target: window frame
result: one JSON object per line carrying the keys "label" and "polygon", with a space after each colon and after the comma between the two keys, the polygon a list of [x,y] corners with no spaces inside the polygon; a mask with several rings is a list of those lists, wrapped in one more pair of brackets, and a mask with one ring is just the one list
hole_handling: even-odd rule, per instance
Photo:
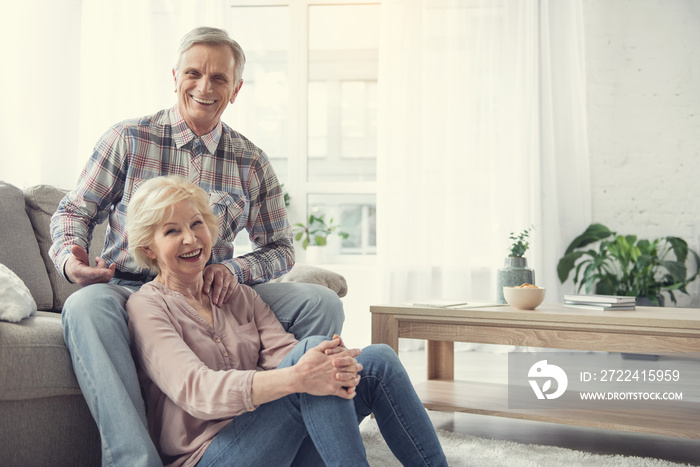
{"label": "window frame", "polygon": [[[287,179],[281,181],[290,197],[289,220],[293,224],[309,217],[309,197],[328,195],[370,195],[374,196],[376,208],[377,181],[309,181],[308,128],[309,40],[309,9],[314,6],[345,5],[380,5],[380,2],[361,2],[349,0],[291,0],[287,1],[259,0],[231,0],[227,3],[226,24],[232,24],[231,16],[235,7],[261,7],[284,6],[289,8],[290,19],[289,84],[289,112],[290,152],[287,162]],[[341,263],[374,263],[376,256],[376,248],[374,253],[362,254],[341,254],[332,256],[331,261]],[[243,78],[245,84],[245,71]]]}

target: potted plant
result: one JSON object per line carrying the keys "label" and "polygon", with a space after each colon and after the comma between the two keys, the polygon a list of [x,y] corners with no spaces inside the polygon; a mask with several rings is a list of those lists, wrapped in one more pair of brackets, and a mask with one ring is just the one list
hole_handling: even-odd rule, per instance
{"label": "potted plant", "polygon": [[326,222],[324,214],[316,215],[311,213],[306,224],[302,223],[296,223],[293,227],[294,237],[296,241],[301,241],[302,247],[305,250],[310,247],[322,247],[327,245],[328,241],[328,237],[334,233],[343,239],[347,239],[349,234],[339,230],[340,226],[333,224],[333,218]]}
{"label": "potted plant", "polygon": [[[674,304],[676,303],[675,291],[688,294],[686,287],[698,277],[698,268],[700,258],[696,252],[689,248],[685,240],[678,237],[664,237],[651,240],[639,239],[634,235],[619,235],[604,225],[596,223],[590,225],[584,232],[573,240],[560,260],[557,267],[558,278],[563,283],[568,279],[570,272],[574,271],[573,280],[578,292],[612,295],[631,296],[637,297],[637,303],[663,306],[664,300],[661,292],[667,292]],[[687,266],[689,253],[695,261],[695,273],[690,276]],[[597,249],[592,245],[597,243]]]}
{"label": "potted plant", "polygon": [[505,258],[504,267],[497,270],[497,303],[506,303],[503,293],[503,287],[514,286],[518,286],[524,283],[535,284],[535,275],[533,270],[527,267],[527,259],[523,256],[529,247],[529,243],[528,238],[535,227],[531,226],[518,234],[511,232],[509,238],[511,241],[509,249],[509,255]]}

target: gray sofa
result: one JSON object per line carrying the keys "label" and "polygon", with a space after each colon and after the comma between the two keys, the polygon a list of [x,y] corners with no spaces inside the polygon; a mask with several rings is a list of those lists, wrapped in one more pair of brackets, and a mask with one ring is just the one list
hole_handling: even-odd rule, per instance
{"label": "gray sofa", "polygon": [[[16,187],[0,181],[0,263],[6,266],[22,279],[30,291],[39,311],[33,316],[16,323],[0,321],[0,466],[100,466],[101,458],[99,433],[78,386],[63,338],[60,312],[66,299],[78,287],[69,283],[58,274],[47,254],[50,244],[49,221],[65,191],[46,185],[31,187],[23,191]],[[347,284],[342,276],[313,266],[297,265],[286,275],[276,280],[319,283],[333,289],[342,297],[347,293]],[[95,230],[90,256],[98,255],[104,238],[105,224]]]}

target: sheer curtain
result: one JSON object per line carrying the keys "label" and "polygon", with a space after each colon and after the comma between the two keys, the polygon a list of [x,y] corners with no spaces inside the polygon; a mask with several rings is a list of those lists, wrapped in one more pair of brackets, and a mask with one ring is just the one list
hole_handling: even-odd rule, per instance
{"label": "sheer curtain", "polygon": [[143,116],[174,105],[176,100],[171,72],[180,38],[194,27],[204,25],[225,28],[228,14],[228,0],[112,0],[68,1],[35,0],[31,2],[14,2],[3,11],[5,20],[0,35],[6,54],[6,69],[0,76],[0,84],[5,91],[0,98],[0,137],[4,146],[0,154],[1,179],[21,187],[43,183],[72,188],[96,141],[112,124],[125,119]]}
{"label": "sheer curtain", "polygon": [[556,275],[556,264],[568,242],[588,224],[591,216],[585,104],[585,78],[581,0],[389,0],[383,3],[380,52],[378,207],[379,260],[385,301],[396,302],[437,298],[495,301],[496,272],[508,254],[509,234],[534,226],[527,258],[535,272],[537,285],[548,287],[548,300],[559,301],[561,292]]}

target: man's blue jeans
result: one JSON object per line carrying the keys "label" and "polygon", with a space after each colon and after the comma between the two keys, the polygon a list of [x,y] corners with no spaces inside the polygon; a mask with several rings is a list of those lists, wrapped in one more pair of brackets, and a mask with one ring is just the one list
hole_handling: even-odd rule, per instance
{"label": "man's blue jeans", "polygon": [[[446,466],[447,462],[432,424],[395,352],[384,344],[367,346],[357,360],[364,365],[355,398],[348,400],[333,396],[318,397],[307,394],[295,394],[261,405],[253,411],[236,416],[214,439],[197,465],[202,466],[318,466],[367,466],[366,456],[358,425],[369,414],[374,413],[380,430],[392,452],[404,466]],[[287,355],[278,368],[294,365],[306,351],[327,338],[315,336],[303,340]]]}
{"label": "man's blue jeans", "polygon": [[[70,353],[77,380],[100,432],[102,447],[102,465],[131,467],[163,465],[148,433],[144,405],[131,351],[125,304],[130,294],[142,286],[140,282],[116,280],[109,284],[96,284],[80,289],[69,297],[64,306],[63,313],[64,338]],[[298,283],[270,283],[253,286],[260,296],[275,312],[283,326],[299,339],[307,336],[340,334],[344,317],[341,301],[333,291],[322,286]]]}

